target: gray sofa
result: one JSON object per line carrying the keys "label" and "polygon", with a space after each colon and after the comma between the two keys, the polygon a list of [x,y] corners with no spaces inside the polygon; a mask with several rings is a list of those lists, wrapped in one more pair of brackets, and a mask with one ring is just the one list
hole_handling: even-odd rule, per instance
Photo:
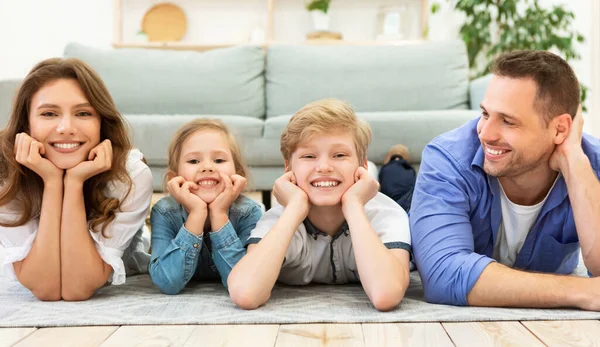
{"label": "gray sofa", "polygon": [[[66,45],[64,56],[79,58],[89,63],[101,76],[107,85],[120,111],[129,121],[133,129],[133,141],[141,149],[153,171],[156,190],[161,190],[168,145],[174,132],[184,123],[196,117],[218,117],[232,128],[240,142],[251,171],[253,187],[257,190],[270,190],[275,179],[283,173],[283,162],[279,149],[279,137],[291,115],[306,103],[326,97],[334,97],[345,100],[353,105],[358,115],[370,123],[374,136],[368,154],[373,163],[381,164],[390,146],[399,143],[406,144],[410,150],[412,164],[418,166],[424,146],[437,135],[454,128],[478,115],[479,104],[487,84],[486,80],[469,82],[467,53],[462,40],[393,46],[333,46],[275,45],[265,49],[255,46],[242,46],[205,52],[146,50],[134,49],[102,50],[75,44]],[[0,128],[6,125],[11,100],[20,81],[0,81]]]}

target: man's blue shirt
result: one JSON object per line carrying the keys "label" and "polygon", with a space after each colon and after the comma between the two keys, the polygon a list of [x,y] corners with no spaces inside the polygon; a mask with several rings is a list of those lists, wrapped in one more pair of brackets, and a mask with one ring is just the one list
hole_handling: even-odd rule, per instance
{"label": "man's blue shirt", "polygon": [[[426,300],[430,302],[457,305],[467,305],[467,296],[486,266],[491,262],[497,234],[502,217],[500,187],[497,179],[489,176],[483,171],[484,153],[477,135],[477,118],[466,123],[461,127],[435,138],[424,150],[411,206],[410,220],[414,257],[423,282]],[[579,242],[565,181],[561,174],[546,200],[514,263],[514,269],[560,274],[570,274],[577,266],[579,255]],[[600,173],[599,157],[600,151],[600,141],[584,133],[582,144],[583,151],[588,157],[597,178]]]}

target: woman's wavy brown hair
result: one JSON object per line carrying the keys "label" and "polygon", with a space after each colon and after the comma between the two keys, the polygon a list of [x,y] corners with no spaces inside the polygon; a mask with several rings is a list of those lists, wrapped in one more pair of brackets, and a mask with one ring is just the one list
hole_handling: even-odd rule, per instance
{"label": "woman's wavy brown hair", "polygon": [[71,79],[77,82],[91,105],[101,118],[100,141],[107,139],[111,141],[113,152],[112,169],[87,179],[83,188],[86,213],[91,229],[97,233],[99,225],[103,235],[107,225],[114,220],[116,211],[121,207],[121,200],[104,196],[103,192],[110,181],[119,180],[128,186],[127,195],[131,189],[132,182],[126,171],[126,163],[129,152],[132,146],[129,137],[127,124],[116,108],[112,98],[102,80],[94,70],[81,60],[72,58],[51,58],[38,63],[29,73],[22,82],[13,103],[12,112],[7,127],[0,132],[0,206],[13,202],[21,216],[13,223],[0,225],[10,227],[23,225],[40,214],[43,191],[43,181],[36,173],[16,161],[14,150],[15,138],[17,134],[22,132],[29,133],[29,116],[32,99],[36,92],[48,83],[58,79]]}

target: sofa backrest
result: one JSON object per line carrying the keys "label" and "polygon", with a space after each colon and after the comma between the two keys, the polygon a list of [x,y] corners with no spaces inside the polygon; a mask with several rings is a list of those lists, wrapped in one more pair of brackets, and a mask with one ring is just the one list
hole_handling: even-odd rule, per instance
{"label": "sofa backrest", "polygon": [[130,49],[109,50],[93,48],[73,43],[66,45],[64,57],[76,57],[88,63],[101,76],[114,99],[118,109],[125,114],[148,114],[237,115],[264,118],[265,110],[264,81],[264,49],[259,46],[241,46],[204,52]]}
{"label": "sofa backrest", "polygon": [[352,104],[356,112],[370,112],[469,109],[468,59],[465,44],[461,41],[448,41],[446,42],[429,42],[416,44],[369,46],[337,46],[273,45],[268,48],[266,61],[266,83],[267,117],[292,114],[307,103],[326,97],[332,97],[344,100]]}

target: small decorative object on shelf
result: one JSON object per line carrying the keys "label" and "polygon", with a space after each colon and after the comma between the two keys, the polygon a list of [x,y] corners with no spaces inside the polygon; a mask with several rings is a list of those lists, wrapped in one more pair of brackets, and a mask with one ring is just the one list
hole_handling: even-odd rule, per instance
{"label": "small decorative object on shelf", "polygon": [[325,31],[329,30],[329,16],[328,11],[331,0],[309,0],[305,2],[306,8],[311,14],[314,30],[319,31]]}
{"label": "small decorative object on shelf", "polygon": [[142,21],[142,31],[146,33],[149,41],[152,42],[163,42],[180,41],[186,32],[187,26],[185,14],[181,8],[171,3],[161,3],[154,6],[147,11]]}
{"label": "small decorative object on shelf", "polygon": [[388,41],[401,40],[406,38],[407,18],[407,5],[399,5],[397,6],[382,6],[379,11],[378,20],[377,41]]}
{"label": "small decorative object on shelf", "polygon": [[309,32],[307,35],[307,40],[342,40],[342,34],[338,32],[324,31],[312,31],[314,32]]}
{"label": "small decorative object on shelf", "polygon": [[135,37],[135,42],[138,43],[146,43],[150,40],[148,40],[148,36],[143,30],[139,30],[141,31],[138,31]]}

